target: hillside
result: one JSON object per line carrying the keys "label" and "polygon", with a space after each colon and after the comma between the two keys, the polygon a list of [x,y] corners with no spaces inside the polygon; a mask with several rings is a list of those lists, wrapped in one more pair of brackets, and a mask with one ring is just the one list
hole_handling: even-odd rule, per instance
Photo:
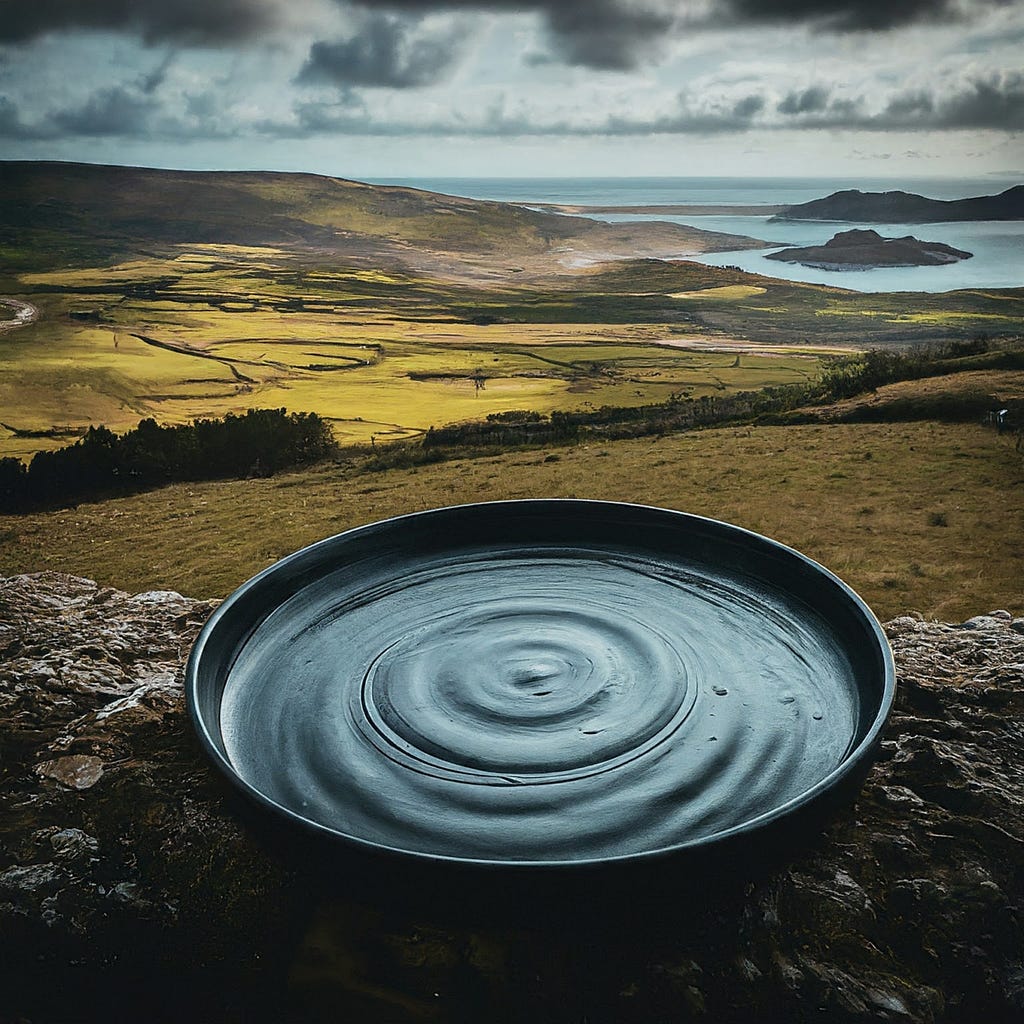
{"label": "hillside", "polygon": [[503,261],[567,253],[579,260],[645,255],[674,256],[701,251],[756,247],[756,241],[664,223],[613,225],[536,211],[507,204],[441,195],[404,187],[370,185],[345,179],[300,173],[254,172],[195,172],[54,162],[0,162],[0,248],[74,257],[78,247],[91,254],[135,252],[152,245],[208,244],[272,247],[296,251],[373,258],[391,265],[415,262],[415,250],[463,258],[491,256]]}
{"label": "hillside", "polygon": [[774,216],[772,220],[804,220],[845,221],[865,223],[920,223],[989,220],[1024,220],[1024,185],[1016,185],[997,195],[951,200],[937,200],[901,191],[890,191],[882,193],[867,193],[856,190],[843,190],[823,198],[789,207]]}
{"label": "hillside", "polygon": [[864,269],[880,267],[940,266],[971,258],[972,254],[940,242],[923,241],[911,236],[896,238],[883,237],[873,230],[853,230],[837,233],[827,242],[820,246],[792,247],[768,254],[764,258],[826,269]]}
{"label": "hillside", "polygon": [[[829,423],[712,429],[607,442],[592,440],[566,447],[502,452],[423,465],[378,469],[369,454],[271,478],[177,484],[153,491],[52,512],[0,517],[0,574],[56,569],[129,590],[172,589],[197,597],[222,597],[270,563],[315,540],[370,521],[432,507],[476,501],[540,497],[573,497],[626,501],[669,507],[734,522],[798,548],[843,576],[882,617],[915,609],[930,617],[968,616],[981,608],[1019,608],[1024,565],[1024,467],[1012,436],[969,423],[930,422],[922,416],[919,422]],[[999,384],[988,380],[975,386],[993,392]]]}

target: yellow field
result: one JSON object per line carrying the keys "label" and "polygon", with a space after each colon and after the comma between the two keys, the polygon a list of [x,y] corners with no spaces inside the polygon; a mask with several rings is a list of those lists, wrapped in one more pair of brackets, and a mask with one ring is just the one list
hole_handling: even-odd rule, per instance
{"label": "yellow field", "polygon": [[689,291],[671,293],[669,297],[675,299],[718,299],[730,301],[766,294],[767,288],[749,285],[726,285]]}
{"label": "yellow field", "polygon": [[[550,410],[660,402],[675,394],[691,397],[804,381],[817,375],[820,362],[813,348],[791,348],[778,354],[693,352],[680,347],[678,324],[471,322],[446,313],[446,286],[434,280],[363,268],[300,267],[287,252],[232,246],[196,246],[164,258],[133,259],[113,266],[23,275],[25,285],[54,290],[32,293],[39,320],[0,337],[0,454],[29,458],[35,451],[67,444],[92,423],[123,432],[148,415],[168,424],[258,407],[314,411],[331,420],[342,443],[414,436],[428,428],[516,409]],[[732,299],[762,290],[733,286],[710,290]]]}

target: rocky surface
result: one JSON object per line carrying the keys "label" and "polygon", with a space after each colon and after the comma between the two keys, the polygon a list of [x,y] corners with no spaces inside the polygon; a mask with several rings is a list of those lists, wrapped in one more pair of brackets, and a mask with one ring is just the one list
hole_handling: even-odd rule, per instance
{"label": "rocky surface", "polygon": [[820,246],[794,247],[767,254],[765,258],[830,270],[865,269],[880,267],[937,266],[958,262],[972,257],[972,253],[955,248],[940,242],[922,241],[913,236],[887,238],[872,230],[854,229],[837,233],[827,242]]}
{"label": "rocky surface", "polygon": [[902,687],[881,753],[856,804],[779,865],[743,876],[666,885],[640,913],[611,912],[605,892],[585,891],[557,907],[520,905],[517,915],[488,911],[451,916],[442,905],[381,900],[390,868],[370,880],[349,864],[318,866],[258,841],[241,807],[207,766],[191,734],[182,699],[181,668],[210,605],[162,592],[131,596],[62,574],[0,578],[0,1021],[424,1021],[855,1021],[1024,1021],[1024,620],[999,611],[953,626],[906,616],[887,624]]}

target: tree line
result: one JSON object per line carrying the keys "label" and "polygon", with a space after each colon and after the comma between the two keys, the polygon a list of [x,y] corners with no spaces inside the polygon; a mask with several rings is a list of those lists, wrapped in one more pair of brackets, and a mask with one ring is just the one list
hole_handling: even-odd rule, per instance
{"label": "tree line", "polygon": [[28,465],[16,458],[0,458],[0,512],[14,512],[68,504],[106,494],[134,492],[174,482],[269,475],[325,458],[338,448],[328,423],[315,413],[289,413],[284,409],[252,410],[241,415],[227,414],[223,419],[200,419],[186,425],[161,425],[151,418],[142,420],[135,429],[119,435],[103,426],[91,427],[77,443],[57,450],[37,452]]}

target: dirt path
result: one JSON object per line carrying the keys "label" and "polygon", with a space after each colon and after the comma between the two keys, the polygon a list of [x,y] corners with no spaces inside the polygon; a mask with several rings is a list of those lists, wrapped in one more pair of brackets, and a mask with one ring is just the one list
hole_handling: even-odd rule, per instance
{"label": "dirt path", "polygon": [[13,318],[0,320],[0,332],[14,329],[32,322],[38,319],[39,311],[35,306],[29,303],[9,298],[1,298],[0,307],[8,307],[13,310],[14,314]]}

